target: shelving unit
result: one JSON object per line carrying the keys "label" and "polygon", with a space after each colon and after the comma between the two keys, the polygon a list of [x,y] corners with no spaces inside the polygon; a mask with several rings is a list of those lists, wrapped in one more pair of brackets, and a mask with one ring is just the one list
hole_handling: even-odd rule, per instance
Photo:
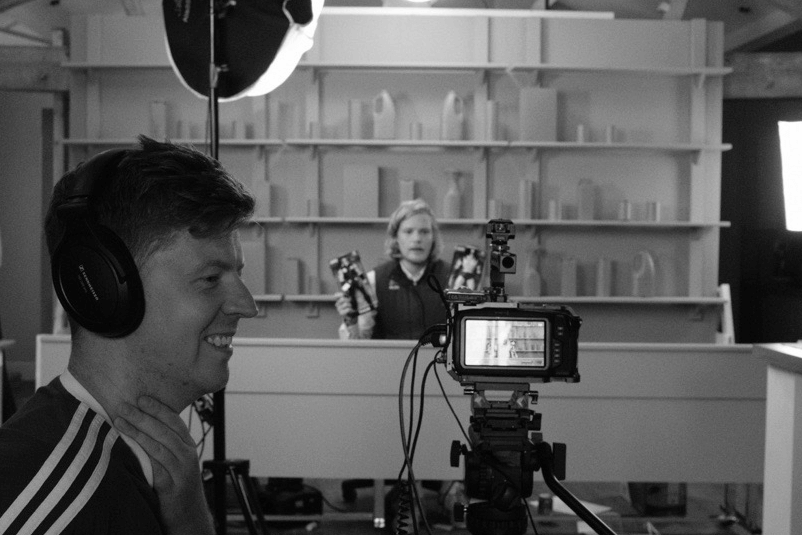
{"label": "shelving unit", "polygon": [[[721,142],[721,79],[724,75],[721,24],[702,21],[625,21],[539,16],[538,12],[325,8],[316,32],[316,43],[287,82],[268,96],[221,104],[221,161],[264,201],[255,219],[264,248],[264,284],[252,288],[266,318],[255,319],[247,328],[252,336],[335,336],[338,319],[331,306],[334,282],[328,271],[328,259],[358,248],[368,269],[381,261],[386,218],[399,201],[398,179],[414,179],[420,195],[439,213],[446,189],[446,172],[458,171],[463,195],[462,217],[440,219],[446,260],[456,244],[483,245],[484,225],[491,216],[510,217],[516,224],[517,236],[510,246],[519,256],[519,274],[508,277],[508,293],[520,301],[571,304],[583,316],[592,341],[713,341],[717,319],[718,233],[729,224],[719,220],[720,153],[732,147]],[[161,47],[161,21],[92,15],[74,19],[72,60],[64,65],[72,73],[70,135],[60,142],[71,164],[97,149],[134,144],[136,134],[149,132],[148,105],[152,99],[169,100],[167,136],[202,148],[205,103],[182,88]],[[557,90],[557,125],[552,139],[520,140],[518,94],[522,86]],[[358,100],[369,106],[375,94],[387,88],[396,104],[395,135],[391,140],[349,136],[349,101]],[[376,216],[354,216],[347,213],[343,195],[343,168],[357,164],[376,168],[379,196],[371,200]],[[628,279],[634,254],[651,250],[661,271],[655,297],[630,297]],[[464,139],[439,140],[439,117],[447,91],[455,90],[465,103]],[[612,297],[595,297],[592,265],[598,258],[610,258],[617,267]],[[573,193],[582,178],[591,179],[598,191],[594,219],[577,219]],[[533,257],[538,256],[545,296],[524,296],[521,276]],[[564,258],[576,258],[579,296],[561,296],[559,270]],[[519,184],[523,180],[534,183],[537,200],[529,217],[519,217]],[[489,138],[486,126],[490,101],[496,102],[500,134]],[[664,212],[659,220],[647,221],[643,215],[646,202],[659,202]],[[631,201],[635,214],[631,220],[617,220],[616,207],[623,200]],[[639,331],[626,324],[645,320],[672,328]],[[548,218],[548,201],[554,201],[560,213]],[[574,138],[578,125],[588,133],[584,142]],[[616,139],[604,140],[603,131],[613,125]],[[103,37],[109,33],[119,37],[112,48]],[[288,260],[301,271],[287,277]],[[409,46],[397,47],[401,35]]]}

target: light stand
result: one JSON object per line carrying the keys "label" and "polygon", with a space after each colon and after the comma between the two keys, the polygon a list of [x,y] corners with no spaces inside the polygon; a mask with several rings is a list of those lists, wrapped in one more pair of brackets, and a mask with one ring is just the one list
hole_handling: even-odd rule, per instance
{"label": "light stand", "polygon": [[[226,535],[227,529],[227,479],[231,480],[250,535],[267,535],[267,528],[254,486],[249,474],[249,461],[241,459],[233,460],[227,458],[225,436],[225,388],[213,393],[213,460],[204,462],[204,467],[212,472],[213,512],[218,535]],[[227,70],[224,58],[219,61],[218,47],[219,43],[216,20],[226,16],[226,11],[236,3],[232,0],[225,0],[219,4],[216,0],[209,0],[209,34],[210,52],[209,75],[209,120],[210,154],[215,160],[219,160],[219,99],[218,86],[221,74]],[[259,528],[257,532],[257,521]]]}
{"label": "light stand", "polygon": [[[219,98],[231,100],[246,96],[261,96],[271,91],[287,79],[305,52],[313,46],[313,36],[324,0],[163,0],[162,4],[171,63],[183,84],[197,96],[208,99],[210,155],[219,161]],[[251,534],[256,534],[255,514],[263,534],[267,531],[249,472],[249,460],[227,460],[225,438],[225,389],[213,394],[214,409],[211,418],[213,429],[213,460],[203,463],[213,474],[213,509],[219,535],[226,534],[226,478],[230,476]],[[204,45],[208,39],[208,56]]]}

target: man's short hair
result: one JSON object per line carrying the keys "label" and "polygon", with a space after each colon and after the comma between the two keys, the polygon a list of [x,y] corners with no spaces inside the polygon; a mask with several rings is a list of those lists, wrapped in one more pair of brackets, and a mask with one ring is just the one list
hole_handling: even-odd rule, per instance
{"label": "man's short hair", "polygon": [[397,237],[401,223],[408,218],[418,214],[425,214],[430,216],[432,223],[433,240],[432,249],[427,260],[431,262],[437,259],[441,251],[442,247],[438,223],[436,218],[430,206],[421,198],[402,202],[390,217],[389,223],[387,229],[387,236],[385,242],[385,252],[391,258],[400,258],[400,252]]}
{"label": "man's short hair", "polygon": [[[231,177],[218,161],[192,148],[139,136],[139,147],[128,150],[114,171],[96,181],[90,206],[91,214],[95,221],[113,231],[124,243],[139,267],[153,251],[164,245],[179,231],[188,230],[191,235],[199,238],[216,236],[232,230],[245,223],[253,214],[255,203],[253,196],[235,179]],[[65,226],[55,211],[72,191],[76,176],[76,169],[64,175],[55,186],[45,221],[46,241],[51,257],[65,232]]]}

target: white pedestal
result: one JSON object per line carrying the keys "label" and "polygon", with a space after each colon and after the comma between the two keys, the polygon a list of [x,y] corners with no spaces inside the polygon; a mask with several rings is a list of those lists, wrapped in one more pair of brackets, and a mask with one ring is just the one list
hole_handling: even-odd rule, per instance
{"label": "white pedestal", "polygon": [[802,509],[799,504],[802,497],[802,404],[802,344],[771,344],[755,347],[755,354],[768,362],[767,380],[766,427],[763,508],[763,533],[775,535],[796,535],[802,532]]}

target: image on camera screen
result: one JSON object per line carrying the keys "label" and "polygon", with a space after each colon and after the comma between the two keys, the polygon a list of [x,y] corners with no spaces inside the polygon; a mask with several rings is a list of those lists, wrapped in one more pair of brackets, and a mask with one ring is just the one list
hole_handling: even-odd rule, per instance
{"label": "image on camera screen", "polygon": [[464,324],[464,366],[495,367],[517,367],[545,369],[546,365],[545,344],[546,320],[529,320],[466,318]]}

